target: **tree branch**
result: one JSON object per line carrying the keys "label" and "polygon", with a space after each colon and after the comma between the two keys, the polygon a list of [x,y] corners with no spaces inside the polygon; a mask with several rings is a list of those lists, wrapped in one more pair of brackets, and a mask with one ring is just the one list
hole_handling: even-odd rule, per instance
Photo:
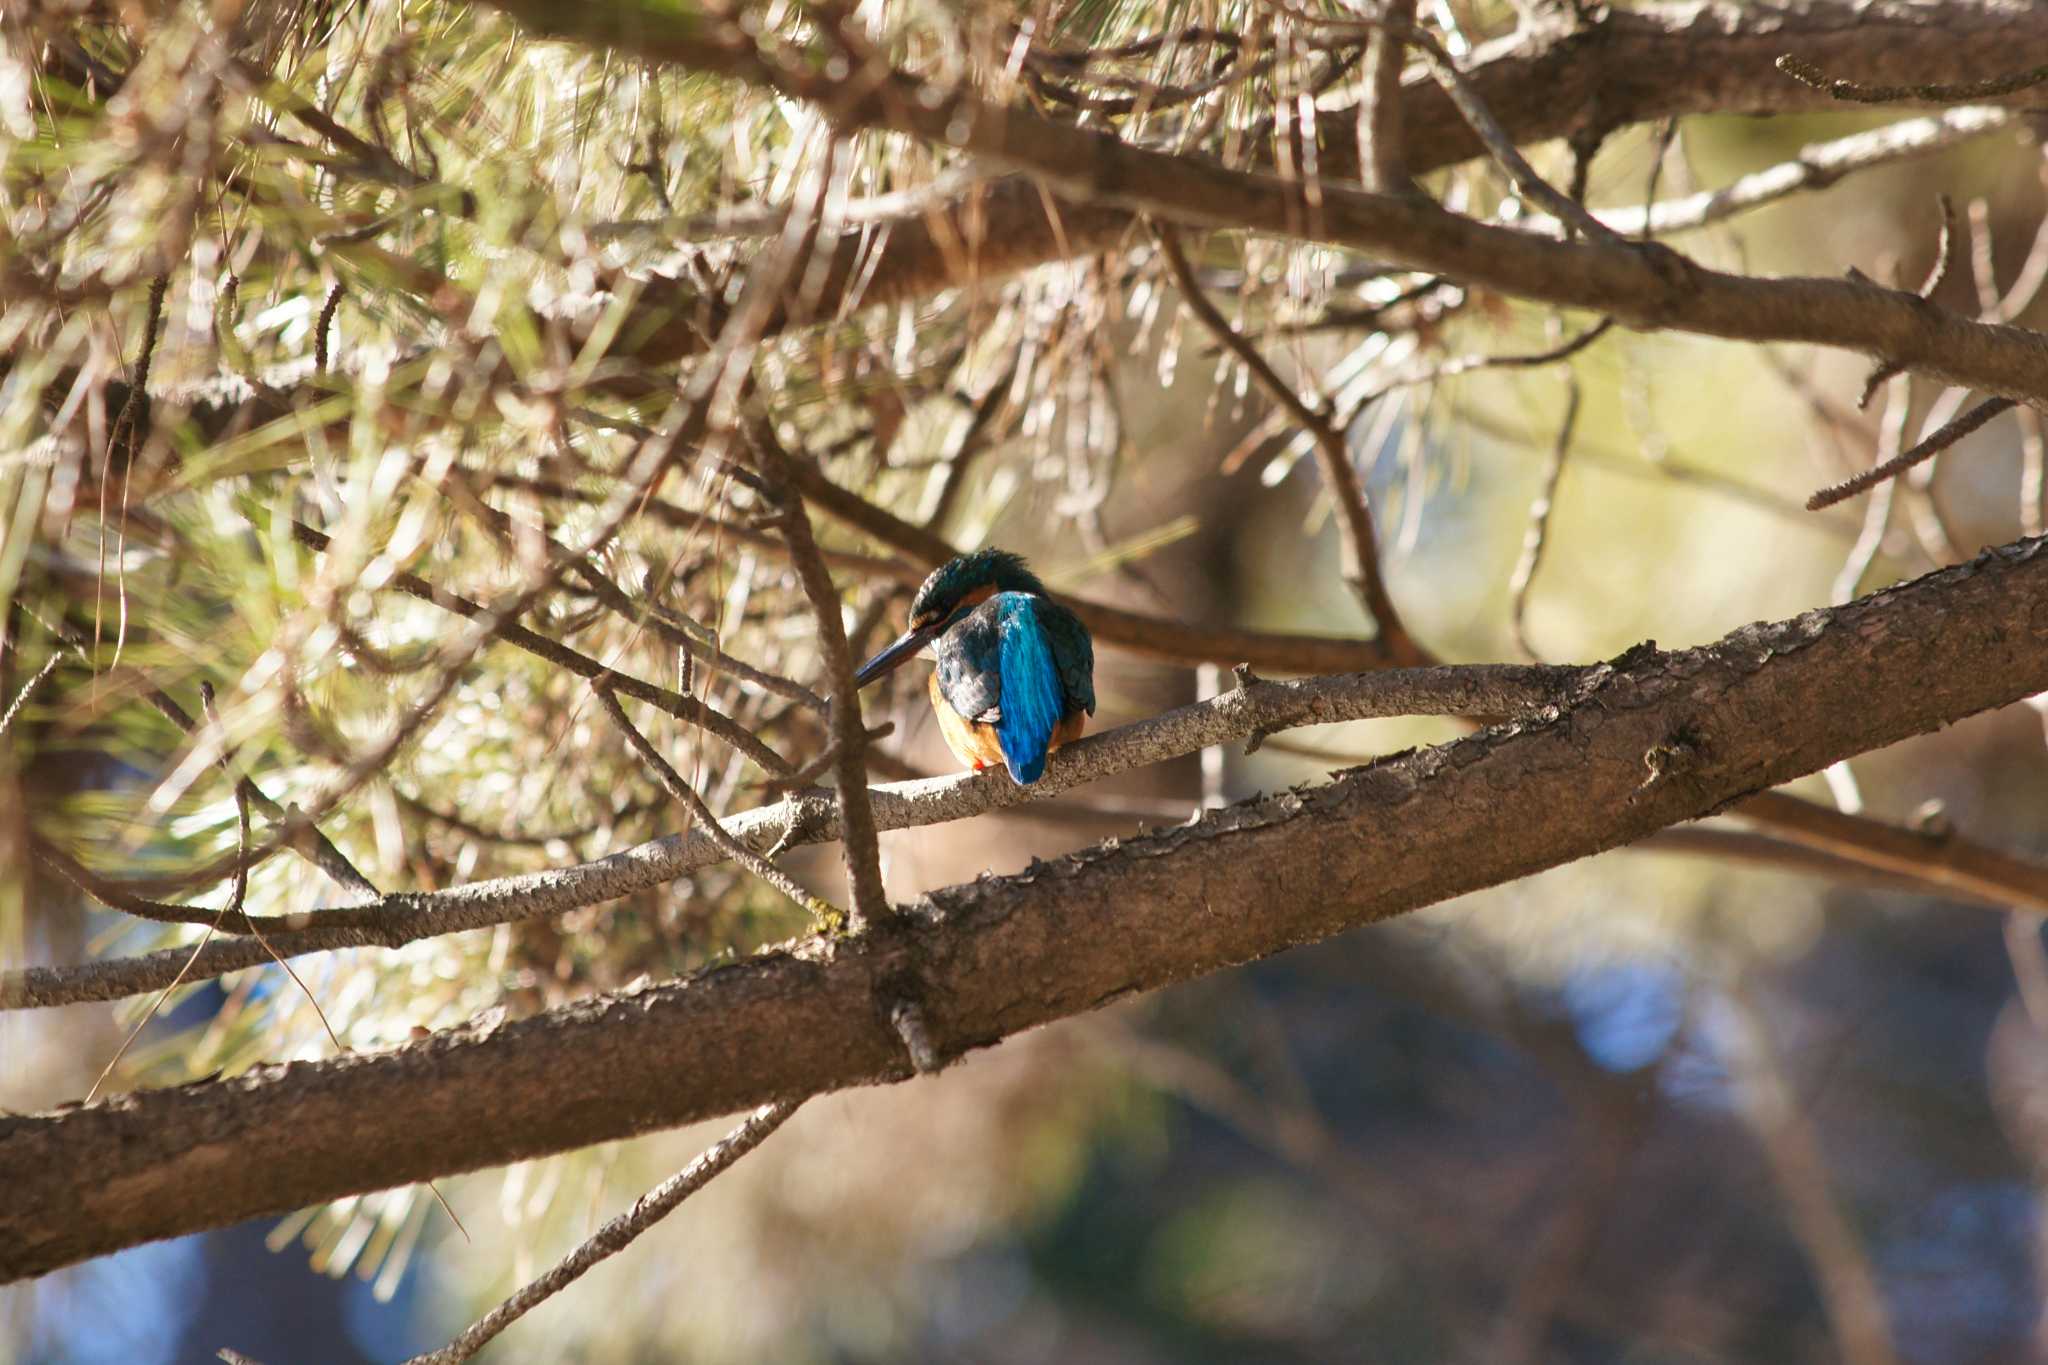
{"label": "tree branch", "polygon": [[527,1284],[439,1350],[415,1357],[406,1365],[456,1365],[470,1358],[517,1319],[582,1276],[598,1262],[620,1252],[689,1197],[765,1140],[795,1112],[797,1102],[764,1104],[684,1168],[641,1196],[628,1211],[615,1217],[543,1275]]}
{"label": "tree branch", "polygon": [[1395,194],[1411,187],[1405,159],[1402,80],[1406,46],[1400,30],[1414,26],[1416,0],[1385,0],[1380,11],[1388,21],[1374,26],[1368,35],[1356,119],[1360,184],[1369,191]]}
{"label": "tree branch", "polygon": [[[1291,726],[1403,715],[1520,715],[1559,704],[1588,669],[1479,666],[1377,672],[1281,682],[1256,680],[1247,688],[1064,745],[1040,781],[1022,789],[999,773],[959,774],[870,788],[878,829],[890,830],[942,823],[1047,798],[1105,776]],[[304,927],[270,934],[269,942],[280,954],[293,955],[351,947],[398,947],[417,940],[582,908],[659,885],[727,858],[723,841],[707,831],[668,836],[590,863],[477,882],[435,893],[393,893],[372,904],[296,917]],[[188,951],[176,947],[134,958],[0,974],[0,1009],[29,1008],[124,997],[162,988],[179,975],[196,982],[266,962],[269,956],[244,943],[214,943],[187,966]],[[839,839],[837,814],[826,812],[792,830],[789,806],[781,802],[733,815],[721,825],[727,836],[758,851]]]}
{"label": "tree branch", "polygon": [[[1705,227],[1801,192],[1827,189],[1854,172],[1933,154],[1988,134],[2021,125],[2018,113],[1994,107],[1968,106],[1927,117],[1906,120],[1803,147],[1795,158],[1740,177],[1723,186],[1643,207],[1601,209],[1597,215],[1609,228],[1625,236],[1656,235]],[[1523,229],[1557,237],[1563,235],[1563,226],[1554,218],[1534,214],[1518,220]],[[1987,321],[2011,321],[1988,308],[1983,311]]]}
{"label": "tree branch", "polygon": [[1442,274],[1532,301],[1603,312],[1638,330],[1674,329],[1739,340],[1809,343],[1858,350],[1892,364],[2007,397],[2048,402],[2048,339],[2022,328],[1980,323],[1943,310],[1909,293],[1854,279],[1746,277],[1708,269],[1659,244],[1618,240],[1561,242],[1455,215],[1420,196],[1384,195],[1236,169],[1206,158],[1127,143],[1111,132],[1054,121],[1019,107],[993,104],[966,88],[941,89],[900,71],[867,72],[858,84],[835,78],[807,53],[780,46],[760,51],[738,26],[711,28],[702,18],[685,21],[542,0],[494,0],[544,34],[615,47],[643,58],[737,78],[815,104],[841,127],[892,130],[971,153],[994,165],[1031,172],[1063,198],[1142,212],[1183,225],[1251,231],[1345,248],[1406,269]]}
{"label": "tree branch", "polygon": [[849,927],[856,931],[871,927],[892,913],[881,878],[876,825],[869,792],[866,759],[867,737],[855,675],[856,665],[847,640],[840,595],[821,556],[802,496],[787,484],[787,471],[799,462],[783,448],[769,421],[753,423],[751,446],[763,473],[774,482],[780,505],[780,524],[793,566],[811,606],[831,695],[828,720],[842,846],[851,895]]}
{"label": "tree branch", "polygon": [[[1790,48],[1821,66],[1850,68],[1879,81],[1959,81],[1999,67],[2015,52],[2048,43],[2048,12],[2010,2],[1958,8],[1837,0],[1775,5],[1673,4],[1604,8],[1591,21],[1528,27],[1479,47],[1463,75],[1512,140],[1524,144],[1568,137],[1598,120],[1610,128],[1701,113],[1792,113],[1841,109],[1838,101],[1785,75],[1775,63]],[[1049,201],[1040,184],[1026,175],[992,179],[850,231],[820,251],[830,265],[807,313],[775,312],[767,331],[841,317],[850,307],[891,305],[995,281],[1045,263],[1112,249],[1136,228],[1136,215],[1104,202]],[[1485,148],[1444,91],[1420,70],[1402,89],[1402,159],[1412,176],[1485,155]],[[708,304],[682,281],[647,280],[629,328],[638,358],[654,364],[701,352]],[[1340,181],[1359,173],[1356,113],[1339,109],[1316,121],[1324,142],[1316,158],[1324,181]],[[510,0],[500,5],[545,31],[565,32],[568,16],[551,25],[552,0]]]}
{"label": "tree branch", "polygon": [[1386,659],[1411,667],[1430,661],[1410,636],[1384,582],[1373,516],[1343,433],[1330,413],[1311,406],[1277,373],[1249,339],[1239,333],[1208,298],[1187,259],[1174,228],[1156,223],[1153,230],[1162,256],[1185,305],[1218,343],[1238,359],[1272,400],[1276,402],[1309,434],[1320,475],[1341,529],[1342,575],[1374,622],[1375,645]]}
{"label": "tree branch", "polygon": [[[1192,825],[1098,847],[1047,866],[937,891],[899,915],[897,933],[795,944],[679,981],[373,1053],[256,1069],[231,1079],[135,1094],[56,1114],[0,1119],[0,1279],[31,1275],[123,1247],[359,1192],[540,1155],[846,1086],[905,1079],[913,1070],[889,1007],[916,1000],[936,1062],[1060,1018],[1628,843],[1837,761],[2048,689],[2048,545],[2037,538],[1843,606],[1740,631],[1709,647],[1667,654],[1645,646],[1577,678],[1556,711],[1342,773],[1327,785],[1214,810]],[[1069,778],[1087,766],[1074,745],[1047,779]],[[1228,697],[1176,714],[1188,726],[1228,706]]]}

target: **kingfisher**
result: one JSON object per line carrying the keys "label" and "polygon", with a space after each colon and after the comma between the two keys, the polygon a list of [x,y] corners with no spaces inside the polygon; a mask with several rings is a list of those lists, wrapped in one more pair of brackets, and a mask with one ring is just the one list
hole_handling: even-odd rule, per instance
{"label": "kingfisher", "polygon": [[936,661],[928,692],[945,742],[955,757],[979,771],[1000,761],[1018,785],[1034,783],[1043,773],[1049,753],[1079,736],[1095,707],[1092,639],[1077,615],[1056,601],[1019,555],[990,547],[953,558],[929,575],[913,597],[907,631],[857,670],[855,684],[863,687],[928,647]]}

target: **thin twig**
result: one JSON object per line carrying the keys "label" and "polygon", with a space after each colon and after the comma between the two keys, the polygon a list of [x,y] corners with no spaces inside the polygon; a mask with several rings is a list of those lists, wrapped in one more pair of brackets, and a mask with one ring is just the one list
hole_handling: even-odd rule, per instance
{"label": "thin twig", "polygon": [[1416,0],[1384,0],[1384,16],[1392,22],[1374,28],[1367,38],[1357,114],[1360,171],[1363,188],[1380,193],[1398,193],[1410,187],[1405,155],[1401,81],[1405,59],[1404,31],[1414,26]]}
{"label": "thin twig", "polygon": [[1945,193],[1937,196],[1937,204],[1942,216],[1935,260],[1917,292],[1922,299],[1931,299],[1946,281],[1956,259],[1957,217],[1952,199]]}
{"label": "thin twig", "polygon": [[[706,703],[613,670],[597,660],[519,625],[510,612],[496,615],[493,636],[592,682],[599,681],[710,733],[776,777],[786,776],[793,767],[750,731]],[[491,609],[409,572],[397,572],[388,580],[393,587],[468,619],[479,620],[492,615]],[[292,524],[294,538],[316,551],[328,551],[332,543],[328,536],[296,520]]]}
{"label": "thin twig", "polygon": [[168,286],[168,275],[159,275],[151,282],[144,336],[129,385],[128,397],[109,433],[108,452],[110,461],[114,451],[123,448],[123,443],[133,441],[144,407],[148,403],[147,386],[155,349],[161,333],[164,301]]}
{"label": "thin twig", "polygon": [[[1916,295],[1923,300],[1929,300],[1946,279],[1955,257],[1956,218],[1952,201],[1944,193],[1937,197],[1943,220],[1938,240],[1936,258]],[[1858,401],[1858,410],[1865,409],[1880,386],[1910,368],[1905,363],[1891,358],[1880,358],[1867,376]],[[1862,279],[1861,272],[1851,268],[1850,275]]]}
{"label": "thin twig", "polygon": [[[1831,599],[1838,606],[1857,597],[1861,583],[1880,552],[1890,524],[1898,484],[1888,480],[1882,483],[1865,508],[1861,529],[1833,583]],[[1910,413],[1911,379],[1901,375],[1893,377],[1880,426],[1877,451],[1880,463],[1890,460],[1901,448]]]}
{"label": "thin twig", "polygon": [[988,443],[985,438],[1011,387],[1016,373],[1016,362],[1013,356],[1011,364],[989,387],[974,407],[966,426],[952,446],[946,461],[946,472],[940,488],[924,521],[926,528],[936,532],[941,532],[966,484],[967,474]]}
{"label": "thin twig", "polygon": [[1888,382],[1904,374],[1908,367],[1902,363],[1888,360],[1877,363],[1867,375],[1856,404],[1859,411],[1867,409],[1874,395]]}
{"label": "thin twig", "polygon": [[1420,366],[1403,372],[1366,396],[1361,407],[1396,389],[1432,384],[1468,373],[1495,368],[1540,368],[1568,359],[1594,344],[1612,330],[1616,320],[1607,316],[1566,341],[1540,351],[1492,354],[1477,353],[1460,356],[1436,364]]}
{"label": "thin twig", "polygon": [[2048,1037],[2048,951],[2044,951],[2042,940],[2043,925],[2040,917],[2016,910],[2005,916],[2004,939],[2018,994],[2031,1024],[2038,1035]]}
{"label": "thin twig", "polygon": [[1581,388],[1575,373],[1566,370],[1566,406],[1537,497],[1532,501],[1522,551],[1509,582],[1511,605],[1510,624],[1518,649],[1532,661],[1539,657],[1527,635],[1526,612],[1530,588],[1544,556],[1556,494],[1560,484],[1580,410]]}
{"label": "thin twig", "polygon": [[2048,215],[2044,215],[2038,225],[2034,241],[2012,285],[1987,314],[1980,320],[1992,323],[2012,323],[2030,307],[2048,281]]}
{"label": "thin twig", "polygon": [[[1803,192],[1825,190],[1855,172],[1941,151],[1980,136],[2017,125],[2020,114],[1998,107],[1963,107],[1803,147],[1793,159],[1740,177],[1720,187],[1633,208],[1601,210],[1599,217],[1617,232],[1633,236],[1681,232],[1708,226]],[[1564,228],[1554,218],[1531,216],[1516,221],[1521,230],[1561,235]],[[1986,321],[2010,321],[1987,316]]]}
{"label": "thin twig", "polygon": [[662,788],[688,812],[693,822],[727,856],[784,895],[812,918],[822,920],[836,913],[829,903],[805,889],[786,873],[751,848],[731,836],[692,786],[677,772],[626,715],[611,688],[600,684],[594,690],[606,715],[655,774]]}
{"label": "thin twig", "polygon": [[338,280],[330,289],[317,319],[314,335],[316,373],[323,375],[328,372],[330,335],[345,291],[343,286]]}
{"label": "thin twig", "polygon": [[1409,26],[1407,36],[1421,54],[1435,80],[1520,192],[1560,221],[1574,227],[1590,241],[1615,244],[1625,240],[1581,205],[1545,181],[1522,155],[1511,136],[1500,125],[1454,59],[1430,33],[1417,26]]}
{"label": "thin twig", "polygon": [[[1989,202],[1981,197],[1970,201],[1967,215],[1971,233],[1971,259],[1980,319],[2008,323],[2031,304],[2042,283],[2048,280],[2048,216],[2043,219],[2033,245],[2011,292],[2001,296],[1997,281]],[[2044,486],[2048,486],[2048,446],[2039,409],[2023,403],[2015,410],[2021,436],[2021,474],[2018,495],[2018,519],[2022,535],[2042,535],[2048,514],[2043,502]]]}
{"label": "thin twig", "polygon": [[2048,82],[2048,64],[1997,77],[1955,83],[1876,86],[1827,76],[1817,66],[1791,53],[1777,58],[1776,66],[1795,80],[1841,101],[1863,103],[1963,103],[1999,98]]}
{"label": "thin twig", "polygon": [[1811,1122],[1801,1111],[1753,995],[1737,967],[1727,973],[1729,1017],[1736,1026],[1732,1068],[1737,1089],[1787,1208],[1787,1218],[1810,1260],[1843,1359],[1851,1365],[1890,1365],[1897,1359],[1875,1273],[1853,1227],[1830,1190],[1829,1167]]}
{"label": "thin twig", "polygon": [[1342,434],[1327,414],[1310,407],[1272,367],[1262,354],[1225,319],[1198,283],[1175,228],[1156,220],[1152,225],[1156,243],[1186,306],[1217,341],[1237,358],[1272,399],[1281,404],[1311,436],[1320,473],[1342,528],[1343,574],[1379,630],[1375,641],[1386,659],[1408,665],[1423,657],[1408,633],[1384,583],[1372,514]]}
{"label": "thin twig", "polygon": [[1844,501],[1937,455],[1974,431],[1999,414],[2015,406],[2014,400],[2002,396],[1989,399],[1950,422],[1902,454],[1850,479],[1816,492],[1806,501],[1808,510],[1817,511]]}
{"label": "thin twig", "polygon": [[866,758],[867,733],[862,717],[854,663],[846,637],[840,596],[819,553],[804,501],[784,475],[797,460],[782,446],[769,421],[753,423],[751,446],[763,475],[778,484],[782,529],[789,548],[790,558],[817,621],[820,652],[833,690],[828,719],[841,829],[842,850],[852,892],[851,927],[855,932],[878,924],[893,913],[881,878],[878,836],[868,789]]}
{"label": "thin twig", "polygon": [[1825,804],[1802,800],[1778,790],[1747,797],[1727,813],[1756,825],[1776,838],[1872,868],[1909,877],[1920,884],[1981,903],[2025,910],[2038,917],[2048,913],[2048,869],[1955,834],[1935,835],[1862,816],[1850,815]]}
{"label": "thin twig", "polygon": [[576,1280],[597,1263],[614,1255],[675,1210],[685,1200],[763,1142],[797,1110],[800,1099],[765,1104],[679,1172],[647,1192],[627,1212],[612,1219],[573,1252],[481,1318],[442,1349],[412,1358],[406,1365],[455,1365],[470,1358],[513,1322]]}
{"label": "thin twig", "polygon": [[[248,887],[248,868],[246,857],[251,835],[250,800],[244,783],[236,780],[233,791],[237,810],[239,849],[245,857],[238,859],[230,909],[244,920],[249,932],[304,995],[337,1052],[346,1050],[317,999],[296,971],[267,940],[255,918],[246,915],[245,906]],[[230,760],[227,733],[217,710],[215,692],[210,682],[201,682],[202,714],[219,739],[220,767],[232,779],[237,777]]]}
{"label": "thin twig", "polygon": [[5,736],[33,694],[55,670],[62,656],[53,650],[38,670],[20,689],[4,714],[0,716],[0,738]]}
{"label": "thin twig", "polygon": [[521,520],[483,502],[461,474],[451,469],[440,487],[460,509],[483,522],[509,548],[532,538],[583,582],[604,608],[636,626],[649,629],[662,640],[713,669],[814,710],[824,710],[825,702],[803,685],[730,656],[719,647],[713,632],[701,627],[693,632],[669,618],[653,602],[638,603],[587,556],[576,556],[544,528]]}
{"label": "thin twig", "polygon": [[1980,318],[1990,318],[2000,306],[2000,292],[1997,285],[1989,202],[1981,196],[1971,200],[1967,207],[1967,220],[1970,232],[1970,259]]}
{"label": "thin twig", "polygon": [[[1906,490],[1906,506],[1914,532],[1930,562],[1938,566],[1957,562],[1961,557],[1957,547],[1960,539],[1933,485],[1940,461],[1938,456],[1916,466],[1901,480]],[[1954,419],[1970,396],[1970,391],[1963,388],[1952,388],[1945,391],[1929,409],[1920,426],[1923,439]]]}
{"label": "thin twig", "polygon": [[[243,913],[248,885],[246,865],[251,831],[248,802],[238,789],[237,797],[239,857],[231,901],[217,913],[214,924],[210,925],[192,950],[178,976],[165,986],[127,1035],[96,1078],[83,1103],[90,1105],[121,1059],[175,991],[207,945],[212,941],[220,920],[226,915]],[[275,953],[264,943],[265,950],[275,959]],[[210,709],[211,694],[208,688],[206,694]],[[209,714],[209,722],[217,724],[216,718]]]}

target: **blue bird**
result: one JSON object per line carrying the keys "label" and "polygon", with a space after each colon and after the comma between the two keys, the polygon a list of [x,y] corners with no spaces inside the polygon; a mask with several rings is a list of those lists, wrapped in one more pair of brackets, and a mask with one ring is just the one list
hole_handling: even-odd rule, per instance
{"label": "blue bird", "polygon": [[929,646],[937,662],[928,689],[946,745],[957,758],[978,771],[1001,761],[1017,784],[1030,784],[1042,776],[1049,753],[1080,735],[1095,706],[1092,641],[1084,625],[1070,610],[1054,601],[1020,556],[1000,550],[984,549],[952,559],[928,576],[912,600],[908,631],[858,669],[855,684],[863,687]]}

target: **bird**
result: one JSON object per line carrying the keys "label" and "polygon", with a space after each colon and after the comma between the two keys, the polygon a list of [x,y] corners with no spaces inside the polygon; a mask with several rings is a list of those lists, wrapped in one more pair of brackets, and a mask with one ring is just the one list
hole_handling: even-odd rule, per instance
{"label": "bird", "polygon": [[929,680],[929,696],[946,744],[957,759],[978,771],[1001,762],[1017,785],[1030,785],[1042,776],[1049,753],[1080,736],[1095,707],[1092,640],[1074,612],[1056,602],[1019,554],[987,547],[952,559],[929,574],[912,599],[907,631],[856,670],[855,687],[864,687],[928,647],[937,664]]}

